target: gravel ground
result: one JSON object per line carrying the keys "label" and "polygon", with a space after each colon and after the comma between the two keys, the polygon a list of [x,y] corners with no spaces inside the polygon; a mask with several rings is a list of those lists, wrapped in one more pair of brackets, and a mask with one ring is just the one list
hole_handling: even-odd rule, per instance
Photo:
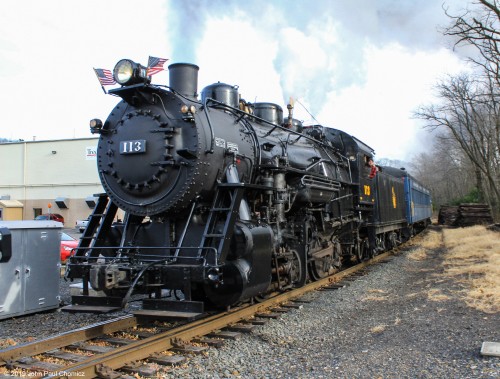
{"label": "gravel ground", "polygon": [[[426,260],[419,261],[408,259],[410,251],[400,251],[389,263],[379,264],[368,269],[368,274],[347,283],[347,287],[334,291],[319,291],[305,297],[311,302],[272,321],[235,341],[227,341],[221,349],[210,348],[206,355],[190,357],[188,363],[169,370],[164,377],[169,378],[430,378],[500,378],[500,358],[480,356],[481,343],[485,341],[500,342],[500,313],[488,314],[467,307],[457,294],[460,284],[442,275],[442,250],[428,251]],[[77,315],[60,312],[52,312],[0,321],[0,343],[8,338],[21,342],[41,337],[118,315]],[[62,284],[63,301],[69,301],[67,284]]]}

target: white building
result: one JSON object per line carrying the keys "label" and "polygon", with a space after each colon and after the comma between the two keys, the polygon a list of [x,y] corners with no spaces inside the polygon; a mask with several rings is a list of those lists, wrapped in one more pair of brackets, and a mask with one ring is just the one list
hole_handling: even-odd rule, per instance
{"label": "white building", "polygon": [[96,151],[98,138],[81,138],[79,139],[39,141],[0,143],[0,161],[2,165],[0,177],[0,200],[17,200],[23,205],[22,216],[23,220],[31,220],[38,215],[44,213],[59,213],[65,218],[65,227],[73,227],[77,219],[85,218],[92,212],[95,202],[93,195],[104,192],[98,176],[96,161]]}

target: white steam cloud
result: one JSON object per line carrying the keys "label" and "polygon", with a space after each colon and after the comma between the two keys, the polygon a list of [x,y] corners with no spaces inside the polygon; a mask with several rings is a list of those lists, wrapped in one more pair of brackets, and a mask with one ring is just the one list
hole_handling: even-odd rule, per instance
{"label": "white steam cloud", "polygon": [[[355,83],[363,82],[365,74],[364,59],[368,45],[379,47],[393,43],[417,50],[429,50],[443,48],[444,38],[436,31],[439,25],[445,25],[449,21],[443,12],[443,6],[458,10],[465,4],[461,0],[441,2],[434,0],[365,0],[343,1],[318,0],[314,2],[277,0],[271,1],[260,0],[249,2],[214,0],[170,0],[167,24],[173,46],[172,60],[196,63],[200,42],[205,34],[208,20],[227,17],[247,22],[267,36],[274,36],[276,44],[276,54],[273,61],[276,72],[280,75],[283,98],[293,95],[302,98],[310,105],[313,113],[321,110],[326,94],[334,88],[338,91]],[[213,41],[214,44],[222,44],[227,36],[221,35],[219,40]],[[253,54],[251,44],[242,34],[241,39],[249,44],[249,54]],[[228,46],[227,55],[232,53]]]}

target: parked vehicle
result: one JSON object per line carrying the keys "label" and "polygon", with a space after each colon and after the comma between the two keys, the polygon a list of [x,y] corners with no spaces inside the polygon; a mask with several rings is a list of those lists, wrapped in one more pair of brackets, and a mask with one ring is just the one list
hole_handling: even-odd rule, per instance
{"label": "parked vehicle", "polygon": [[49,213],[45,214],[42,214],[36,217],[35,220],[50,220],[60,222],[64,224],[64,218],[62,215],[55,213]]}
{"label": "parked vehicle", "polygon": [[78,246],[78,240],[63,232],[61,234],[60,255],[61,263],[65,262],[70,255],[72,250]]}
{"label": "parked vehicle", "polygon": [[80,233],[83,233],[88,224],[90,217],[90,215],[87,219],[83,220],[77,220],[76,223],[75,228],[79,230]]}

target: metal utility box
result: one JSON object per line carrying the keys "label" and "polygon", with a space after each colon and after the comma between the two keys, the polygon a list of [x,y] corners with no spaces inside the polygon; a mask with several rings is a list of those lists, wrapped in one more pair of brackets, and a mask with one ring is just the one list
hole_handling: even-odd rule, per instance
{"label": "metal utility box", "polygon": [[59,304],[60,256],[60,243],[62,224],[54,221],[0,221],[0,319],[57,308]]}

